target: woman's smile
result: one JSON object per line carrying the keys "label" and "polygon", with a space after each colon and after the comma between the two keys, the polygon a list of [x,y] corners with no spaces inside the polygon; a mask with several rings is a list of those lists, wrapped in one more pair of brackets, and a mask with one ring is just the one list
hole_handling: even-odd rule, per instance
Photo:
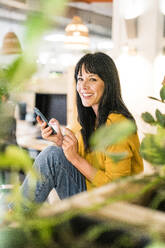
{"label": "woman's smile", "polygon": [[91,93],[80,93],[82,97],[84,97],[86,99],[90,99],[91,95],[92,96],[94,95]]}

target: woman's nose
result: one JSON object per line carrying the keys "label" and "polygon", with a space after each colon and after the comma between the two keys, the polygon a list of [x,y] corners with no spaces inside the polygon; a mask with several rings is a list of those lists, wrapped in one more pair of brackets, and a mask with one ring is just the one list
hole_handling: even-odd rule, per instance
{"label": "woman's nose", "polygon": [[88,80],[84,80],[82,84],[82,88],[88,88],[89,87],[89,83]]}

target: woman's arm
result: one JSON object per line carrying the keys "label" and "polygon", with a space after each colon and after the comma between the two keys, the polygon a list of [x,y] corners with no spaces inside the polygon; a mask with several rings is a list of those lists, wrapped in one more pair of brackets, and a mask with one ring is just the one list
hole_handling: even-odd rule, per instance
{"label": "woman's arm", "polygon": [[77,156],[77,158],[76,156],[72,162],[73,165],[85,176],[88,180],[92,182],[95,177],[96,174],[98,170],[92,166],[92,165],[88,163],[89,162],[80,156]]}
{"label": "woman's arm", "polygon": [[66,157],[81,173],[90,181],[92,181],[94,178],[97,171],[98,170],[88,163],[88,161],[81,157],[78,153],[78,143],[77,139],[72,131],[66,128],[65,131],[65,135],[63,139],[63,143],[62,146],[64,153]]}

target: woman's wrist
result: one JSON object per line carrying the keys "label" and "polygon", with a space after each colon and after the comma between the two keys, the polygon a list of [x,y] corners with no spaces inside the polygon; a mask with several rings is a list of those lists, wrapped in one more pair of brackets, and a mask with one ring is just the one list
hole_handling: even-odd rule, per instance
{"label": "woman's wrist", "polygon": [[89,164],[87,160],[82,157],[78,154],[74,157],[74,158],[72,162],[71,162],[85,177],[90,181],[92,181],[94,178],[97,172],[97,169],[95,168],[90,164]]}
{"label": "woman's wrist", "polygon": [[77,153],[72,160],[72,164],[76,166],[76,165],[80,164],[83,158]]}

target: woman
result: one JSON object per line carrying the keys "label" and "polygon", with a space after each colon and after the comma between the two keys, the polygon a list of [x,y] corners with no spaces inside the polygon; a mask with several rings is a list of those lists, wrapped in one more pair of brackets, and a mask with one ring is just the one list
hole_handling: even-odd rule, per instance
{"label": "woman", "polygon": [[41,121],[38,116],[36,121],[41,125],[42,137],[47,140],[52,141],[57,145],[48,147],[39,154],[35,161],[35,167],[41,176],[41,179],[37,183],[32,196],[29,184],[29,175],[25,180],[22,187],[22,191],[24,196],[36,202],[41,202],[45,201],[50,191],[55,188],[60,198],[63,199],[83,191],[106,184],[120,177],[125,176],[132,175],[143,171],[143,165],[142,160],[139,154],[139,141],[136,133],[120,144],[110,146],[107,150],[111,152],[127,152],[127,156],[116,164],[108,157],[101,153],[91,151],[89,143],[89,139],[92,133],[103,124],[110,125],[115,122],[121,121],[127,119],[135,120],[124,104],[121,96],[120,85],[117,69],[112,59],[104,53],[97,53],[93,54],[87,54],[80,59],[75,68],[75,77],[77,88],[77,99],[78,119],[82,128],[77,139],[73,132],[66,128],[64,136],[62,135],[58,121],[52,118],[49,124],[56,124],[58,128],[56,135],[52,135],[52,128],[46,127],[46,123]]}

